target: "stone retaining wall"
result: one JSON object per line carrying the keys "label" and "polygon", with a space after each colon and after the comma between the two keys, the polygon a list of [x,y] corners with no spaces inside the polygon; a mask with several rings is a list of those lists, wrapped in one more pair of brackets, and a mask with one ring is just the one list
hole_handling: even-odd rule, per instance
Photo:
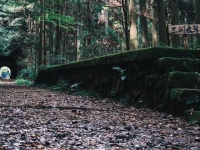
{"label": "stone retaining wall", "polygon": [[[200,58],[200,51],[196,50],[190,50],[163,48],[159,48],[155,47],[157,48],[152,48],[134,51],[130,51],[118,54],[97,58],[87,60],[75,63],[57,66],[50,67],[40,70],[35,84],[44,84],[53,85],[57,83],[61,79],[72,84],[76,83],[80,83],[80,88],[87,90],[93,90],[103,97],[110,97],[122,100],[129,105],[137,104],[138,105],[146,105],[149,107],[165,110],[173,112],[174,107],[170,106],[175,104],[170,100],[170,93],[172,89],[177,88],[181,88],[175,86],[176,82],[171,80],[174,71],[192,72],[191,79],[194,75],[194,72],[198,71],[199,62],[200,62],[197,58]],[[187,83],[191,87],[195,88],[195,85],[190,85],[190,81],[188,81],[181,87],[182,89],[185,85],[187,89]],[[181,74],[180,79],[184,81],[184,75],[188,74]],[[197,78],[191,81],[195,81],[196,83]],[[177,98],[173,97],[173,101]],[[182,107],[179,111],[183,111]]]}

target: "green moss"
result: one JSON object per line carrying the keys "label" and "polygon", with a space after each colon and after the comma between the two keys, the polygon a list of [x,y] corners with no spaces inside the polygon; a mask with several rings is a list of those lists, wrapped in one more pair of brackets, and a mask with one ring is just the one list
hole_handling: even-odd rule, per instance
{"label": "green moss", "polygon": [[192,107],[196,107],[195,97],[200,97],[200,91],[198,90],[200,87],[200,81],[199,83],[200,74],[195,73],[183,72],[174,71],[169,74],[167,86],[166,97],[165,96],[166,101],[166,105],[170,107],[170,111],[174,114],[183,114],[184,111],[192,106]]}
{"label": "green moss", "polygon": [[50,67],[48,67],[40,70],[49,71],[66,70],[71,68],[75,69],[76,68],[80,68],[90,66],[100,65],[113,64],[122,62],[133,61],[146,60],[153,59],[157,59],[163,57],[175,57],[196,58],[200,58],[200,51],[196,50],[189,50],[166,48],[152,47],[154,48],[149,48],[137,50],[133,50],[120,53],[116,54],[99,57],[91,59],[83,60],[84,61],[75,62],[63,65],[59,65]]}
{"label": "green moss", "polygon": [[68,82],[62,79],[60,79],[57,84],[51,87],[51,89],[57,91],[66,90],[69,86]]}
{"label": "green moss", "polygon": [[199,58],[200,56],[200,51],[196,50],[189,50],[181,49],[171,48],[163,47],[165,48],[158,47],[155,47],[151,48],[143,49],[135,51],[130,51],[122,53],[122,57],[123,61],[141,60],[148,59],[157,59],[163,57],[172,57],[189,58]]}
{"label": "green moss", "polygon": [[172,89],[173,88],[200,88],[200,81],[199,83],[200,74],[196,73],[185,72],[173,71],[175,72],[171,72],[168,77],[168,90]]}
{"label": "green moss", "polygon": [[199,59],[183,58],[179,58],[167,57],[163,57],[165,58],[161,58],[158,60],[158,64],[160,69],[165,71],[166,72],[176,71],[193,72],[198,72],[200,67],[200,61]]}
{"label": "green moss", "polygon": [[76,90],[71,93],[72,94],[77,96],[88,97],[99,97],[99,96],[95,91],[87,90]]}
{"label": "green moss", "polygon": [[172,101],[176,101],[178,105],[179,104],[184,104],[185,106],[185,107],[189,108],[194,107],[192,108],[199,109],[200,111],[200,90],[196,89],[179,88],[178,88],[175,88],[171,90],[170,95],[170,100]]}
{"label": "green moss", "polygon": [[200,109],[200,90],[196,89],[177,88],[175,88],[171,90],[170,95],[170,112],[172,112],[172,114],[178,115],[182,115],[188,110],[192,108],[197,111],[199,111]]}
{"label": "green moss", "polygon": [[74,62],[62,65],[57,65],[45,68],[46,69],[40,69],[46,71],[50,71],[65,70],[73,68],[74,69],[79,68],[83,68],[88,66],[92,66],[104,64],[109,64],[116,63],[120,62],[121,58],[121,54],[112,54],[114,55],[109,55],[95,58],[83,60],[78,62]]}
{"label": "green moss", "polygon": [[175,88],[171,90],[170,95],[170,100],[172,100],[177,99],[175,100],[180,101],[180,96],[184,93],[182,92],[186,89]]}
{"label": "green moss", "polygon": [[15,84],[20,85],[32,85],[34,83],[32,81],[21,79],[17,79],[15,82]]}
{"label": "green moss", "polygon": [[200,111],[195,111],[191,113],[191,111],[189,110],[185,112],[186,116],[186,119],[192,124],[196,124],[200,125]]}

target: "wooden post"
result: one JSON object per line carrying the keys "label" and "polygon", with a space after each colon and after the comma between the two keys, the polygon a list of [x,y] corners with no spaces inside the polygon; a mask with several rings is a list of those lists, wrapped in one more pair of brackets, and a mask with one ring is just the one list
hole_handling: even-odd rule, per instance
{"label": "wooden post", "polygon": [[186,50],[188,47],[187,35],[185,34],[184,33],[182,38],[184,47]]}

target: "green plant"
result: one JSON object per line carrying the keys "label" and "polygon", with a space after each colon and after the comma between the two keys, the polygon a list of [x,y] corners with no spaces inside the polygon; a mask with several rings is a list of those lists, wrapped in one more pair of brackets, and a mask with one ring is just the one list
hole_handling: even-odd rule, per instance
{"label": "green plant", "polygon": [[32,85],[34,83],[29,80],[19,79],[18,79],[15,81],[15,84],[20,85]]}
{"label": "green plant", "polygon": [[68,82],[62,79],[60,79],[56,85],[51,87],[51,89],[57,91],[67,89],[69,86]]}
{"label": "green plant", "polygon": [[37,70],[36,72],[35,67],[27,67],[29,68],[22,69],[19,74],[18,78],[21,79],[29,80],[34,81],[34,79],[35,79],[37,75]]}
{"label": "green plant", "polygon": [[72,94],[77,96],[88,97],[86,96],[91,97],[99,97],[98,93],[94,92],[96,91],[86,90],[77,90],[72,93]]}
{"label": "green plant", "polygon": [[188,111],[185,112],[186,116],[186,118],[190,123],[195,125],[196,124],[200,125],[200,111],[195,111],[191,113],[189,109]]}

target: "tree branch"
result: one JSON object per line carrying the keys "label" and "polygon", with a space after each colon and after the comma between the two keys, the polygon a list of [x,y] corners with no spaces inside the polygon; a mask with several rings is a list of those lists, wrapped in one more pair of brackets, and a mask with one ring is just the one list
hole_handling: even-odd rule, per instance
{"label": "tree branch", "polygon": [[1,8],[9,1],[7,0],[1,4],[0,8]]}
{"label": "tree branch", "polygon": [[1,12],[9,14],[16,14],[16,13],[5,11],[1,9],[0,8],[0,12]]}

